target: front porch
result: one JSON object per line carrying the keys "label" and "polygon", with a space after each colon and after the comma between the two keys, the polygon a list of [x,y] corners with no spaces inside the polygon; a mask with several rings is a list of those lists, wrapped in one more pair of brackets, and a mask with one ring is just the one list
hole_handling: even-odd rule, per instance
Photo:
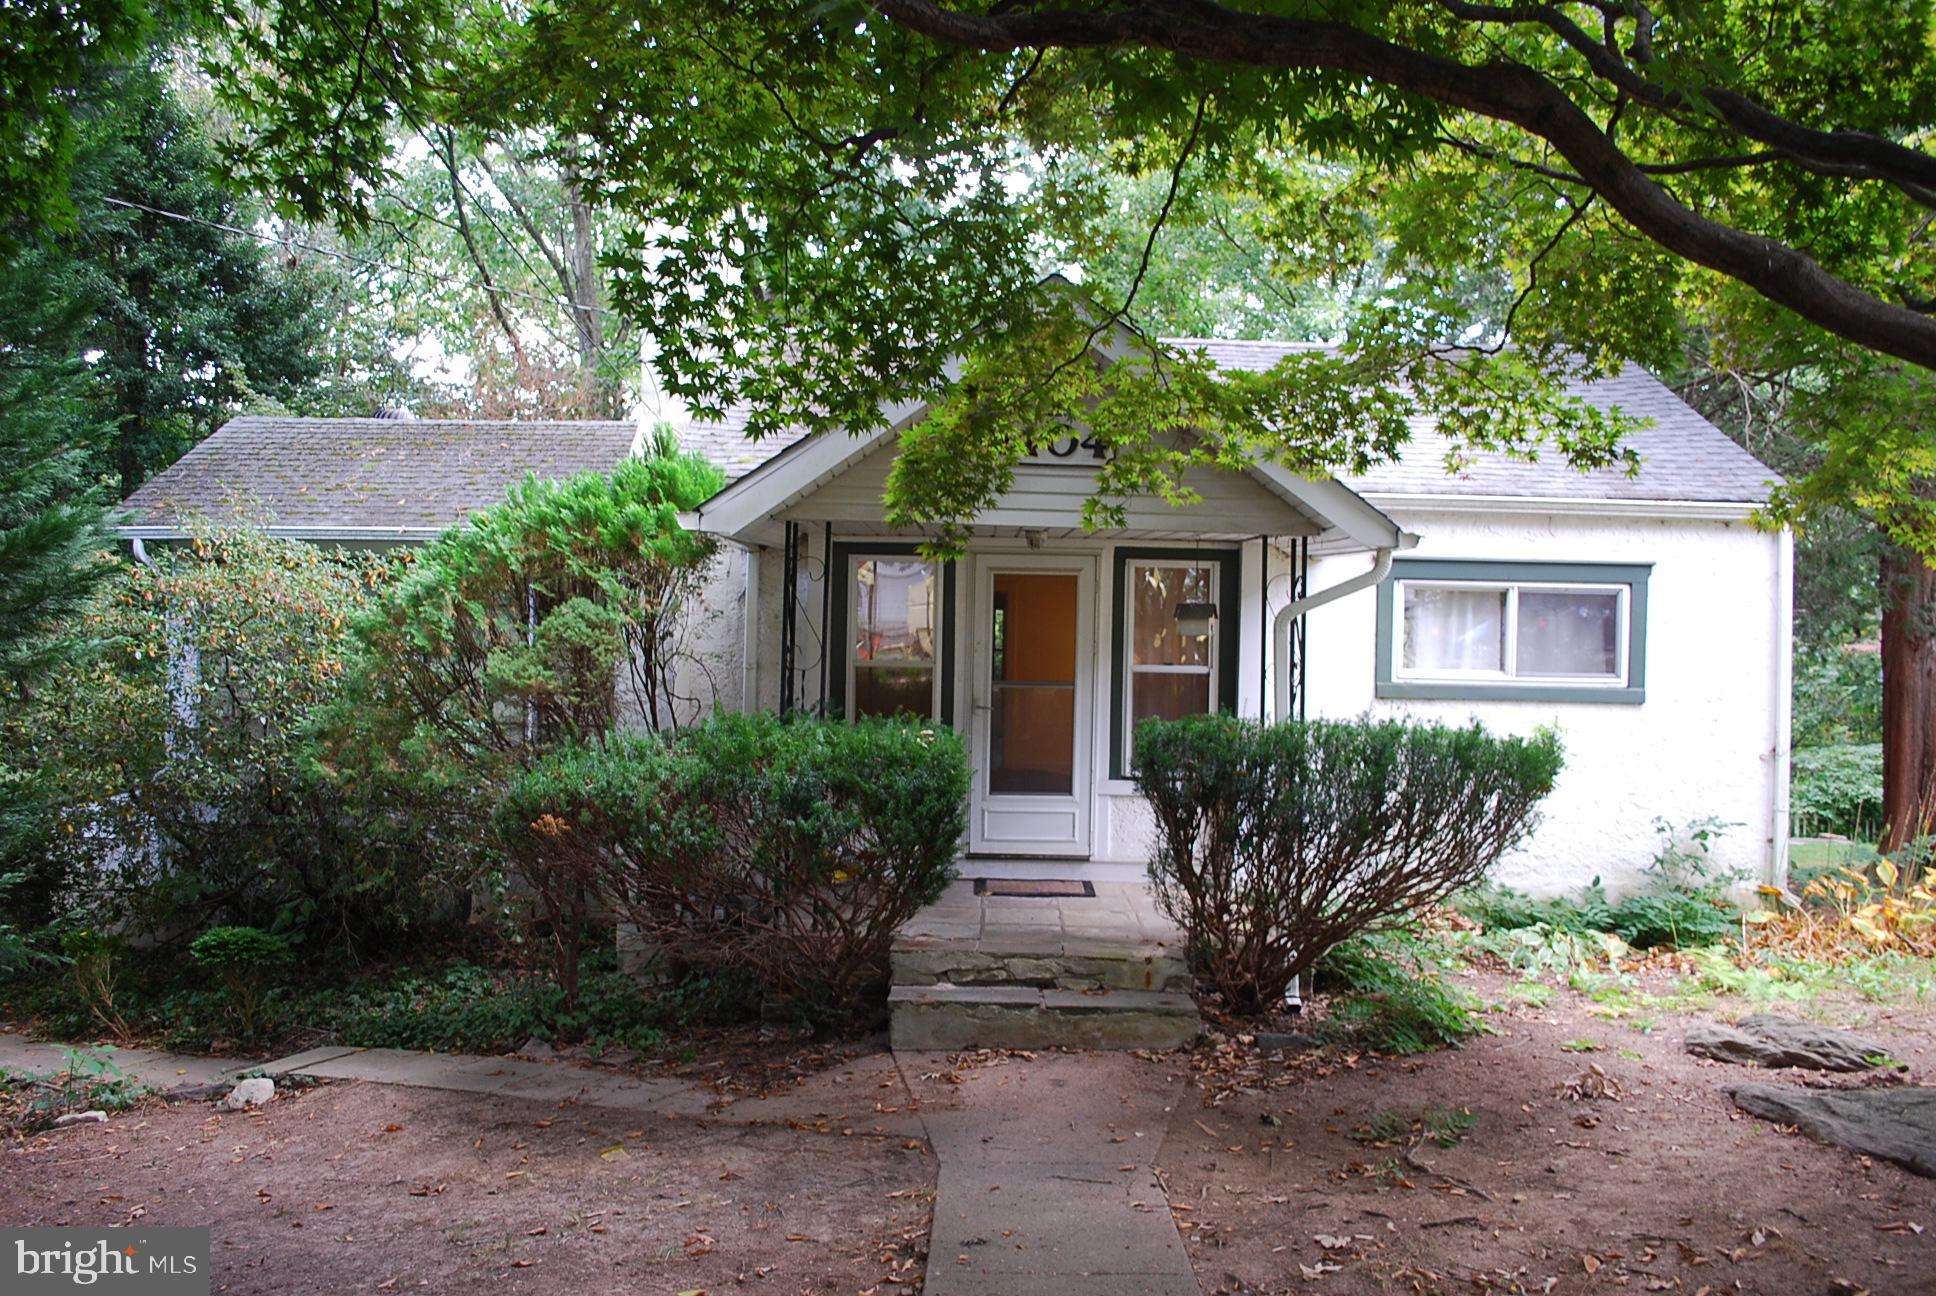
{"label": "front porch", "polygon": [[1136,498],[1109,532],[1084,531],[1081,517],[1103,459],[1072,439],[1047,446],[1017,466],[1013,487],[975,521],[962,554],[944,562],[921,553],[922,533],[884,524],[882,496],[903,426],[921,416],[917,408],[860,436],[808,438],[740,479],[683,521],[740,547],[743,568],[738,706],[850,719],[889,714],[918,716],[963,734],[974,773],[968,802],[967,871],[980,876],[1047,876],[1118,882],[1139,881],[1150,846],[1148,817],[1131,776],[1132,735],[1141,720],[1217,710],[1271,720],[1303,713],[1306,672],[1301,611],[1325,597],[1308,586],[1311,559],[1341,552],[1382,559],[1406,540],[1393,522],[1336,481],[1305,479],[1265,461],[1240,470],[1205,468],[1190,480],[1196,503]]}
{"label": "front porch", "polygon": [[[1172,1048],[1194,1039],[1199,1026],[1181,934],[1155,907],[1146,886],[1135,882],[1073,881],[1033,885],[983,877],[961,879],[901,930],[893,948],[892,1037],[896,1050],[983,1047]],[[1014,894],[1045,889],[1062,894]]]}

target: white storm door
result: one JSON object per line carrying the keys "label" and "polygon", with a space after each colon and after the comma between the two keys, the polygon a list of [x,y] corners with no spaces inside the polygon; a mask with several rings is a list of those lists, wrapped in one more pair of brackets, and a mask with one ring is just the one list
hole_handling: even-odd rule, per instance
{"label": "white storm door", "polygon": [[1090,852],[1091,754],[1093,750],[1095,557],[1029,554],[975,556],[971,691],[971,748],[975,769],[969,849],[987,855],[1036,855],[1087,858]]}

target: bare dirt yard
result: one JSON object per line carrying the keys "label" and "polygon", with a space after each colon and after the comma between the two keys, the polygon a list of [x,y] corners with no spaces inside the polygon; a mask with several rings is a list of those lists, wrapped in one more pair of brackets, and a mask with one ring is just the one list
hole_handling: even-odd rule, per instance
{"label": "bare dirt yard", "polygon": [[843,1118],[878,1101],[879,1058],[867,1075],[836,1066],[796,1091],[792,1117],[676,1121],[574,1106],[359,1083],[328,1084],[279,1098],[266,1109],[239,1115],[198,1103],[144,1105],[107,1123],[44,1135],[8,1149],[0,1163],[0,1219],[11,1225],[120,1224],[211,1225],[213,1291],[235,1293],[457,1292],[574,1293],[589,1291],[839,1293],[918,1291],[935,1167],[922,1140],[874,1133]]}
{"label": "bare dirt yard", "polygon": [[[1752,1082],[1849,1085],[1869,1080],[1723,1065],[1688,1057],[1681,1037],[1692,1016],[1615,1015],[1576,992],[1560,989],[1550,1003],[1489,1015],[1498,1033],[1446,1051],[1404,1059],[1294,1054],[1277,1063],[1236,1045],[1197,1055],[1195,1082],[1162,1150],[1172,1204],[1205,1293],[1594,1292],[1936,1293],[1936,1183],[1743,1115],[1730,1104],[1729,1086]],[[1861,1028],[1910,1066],[1910,1081],[1925,1081],[1936,1062],[1936,1015],[1931,1009],[1820,1001],[1771,1009]],[[1475,973],[1460,982],[1492,1003],[1510,997],[1511,980]],[[1714,1005],[1725,1016],[1749,1009],[1739,1002]]]}
{"label": "bare dirt yard", "polygon": [[[1525,1003],[1524,983],[1476,972],[1458,982],[1500,1008],[1486,1016],[1496,1031],[1457,1049],[1398,1059],[1330,1051],[1263,1054],[1240,1040],[1141,1060],[1176,1080],[1179,1097],[1158,1160],[1205,1294],[1566,1292],[1793,1293],[1936,1293],[1936,1183],[1738,1114],[1726,1094],[1738,1082],[1851,1085],[1897,1081],[1758,1071],[1695,1060],[1683,1053],[1686,1007],[1647,1007],[1644,976],[1619,1010],[1568,989]],[[257,1114],[222,1113],[203,1103],[145,1104],[106,1123],[37,1136],[0,1151],[0,1221],[16,1224],[131,1222],[213,1226],[215,1290],[238,1293],[501,1290],[514,1293],[894,1293],[920,1290],[936,1167],[891,1057],[876,1049],[781,1060],[777,1048],[683,1068],[719,1096],[714,1115],[676,1120],[578,1106],[363,1084],[333,1084],[287,1095]],[[1936,1065],[1936,1007],[1819,999],[1774,1009],[1858,1028],[1885,1043],[1917,1083]],[[961,1068],[1031,1066],[1030,1054],[962,1055]],[[1710,1006],[1722,1018],[1756,1007],[1733,999]]]}

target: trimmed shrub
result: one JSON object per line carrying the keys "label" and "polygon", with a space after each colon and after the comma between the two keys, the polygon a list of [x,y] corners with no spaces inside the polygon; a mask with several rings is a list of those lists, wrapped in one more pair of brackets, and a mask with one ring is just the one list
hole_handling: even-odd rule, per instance
{"label": "trimmed shrub", "polygon": [[278,935],[250,926],[223,926],[209,929],[192,941],[189,950],[196,963],[214,972],[223,983],[241,1040],[254,1039],[261,1019],[261,1007],[273,973],[289,961],[291,951],[286,941]]}
{"label": "trimmed shrub", "polygon": [[854,724],[723,714],[673,737],[636,736],[557,751],[516,783],[498,812],[498,826],[514,855],[545,858],[544,868],[594,883],[615,912],[676,969],[717,973],[750,970],[770,997],[822,1025],[878,1013],[893,932],[946,887],[964,825],[968,775],[963,745],[952,732],[889,719]]}
{"label": "trimmed shrub", "polygon": [[1303,721],[1264,726],[1227,716],[1209,715],[1143,723],[1136,733],[1134,778],[1155,813],[1158,839],[1150,867],[1156,902],[1186,932],[1198,976],[1234,1013],[1259,1014],[1280,1004],[1290,983],[1342,940],[1416,912],[1482,880],[1494,862],[1528,835],[1561,767],[1560,742],[1550,730],[1527,739],[1494,737],[1477,724],[1464,728],[1386,721]]}

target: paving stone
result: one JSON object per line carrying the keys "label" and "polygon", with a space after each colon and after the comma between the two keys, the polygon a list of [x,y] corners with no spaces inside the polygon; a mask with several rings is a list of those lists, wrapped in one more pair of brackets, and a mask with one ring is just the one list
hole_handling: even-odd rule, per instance
{"label": "paving stone", "polygon": [[[242,1071],[254,1069],[258,1064],[229,1058],[219,1059],[136,1048],[102,1047],[99,1051],[137,1085],[160,1092],[211,1085],[224,1081]],[[89,1052],[88,1047],[39,1041],[12,1033],[0,1034],[0,1069],[34,1075],[51,1075],[67,1069],[69,1051]]]}
{"label": "paving stone", "polygon": [[925,1296],[1201,1296],[1183,1243],[1175,1229],[1163,1190],[1152,1171],[1181,1081],[1179,1073],[1119,1054],[1077,1055],[1053,1054],[958,1072],[959,1085],[921,1079],[947,1070],[945,1056],[909,1052],[896,1057],[923,1114],[940,1165]]}

